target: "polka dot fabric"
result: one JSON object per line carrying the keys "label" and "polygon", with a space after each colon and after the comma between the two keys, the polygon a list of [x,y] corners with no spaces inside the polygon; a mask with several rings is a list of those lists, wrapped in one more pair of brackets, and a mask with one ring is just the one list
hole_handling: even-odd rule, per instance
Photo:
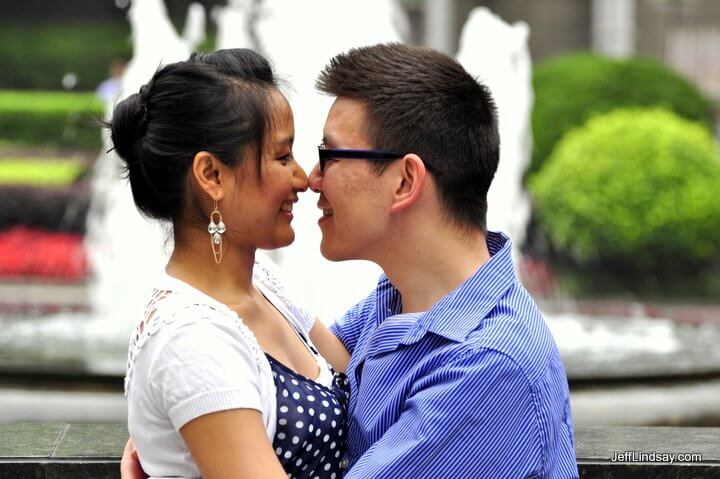
{"label": "polka dot fabric", "polygon": [[273,444],[275,451],[289,478],[304,479],[333,479],[342,477],[342,465],[345,453],[346,417],[349,388],[345,374],[334,373],[332,388],[328,388],[292,371],[271,356],[267,355],[272,370],[277,392],[277,427]]}

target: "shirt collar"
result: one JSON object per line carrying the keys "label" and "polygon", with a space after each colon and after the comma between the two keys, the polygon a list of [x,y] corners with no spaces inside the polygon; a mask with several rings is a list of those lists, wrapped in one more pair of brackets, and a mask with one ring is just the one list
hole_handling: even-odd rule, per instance
{"label": "shirt collar", "polygon": [[[490,255],[490,260],[484,264],[468,279],[433,305],[429,311],[421,313],[400,314],[401,308],[400,293],[384,275],[381,279],[377,288],[384,293],[378,296],[378,323],[384,323],[387,318],[392,317],[392,321],[387,321],[388,327],[393,322],[394,336],[403,344],[411,344],[421,339],[428,331],[458,342],[463,341],[479,324],[496,305],[500,299],[517,280],[511,255],[512,247],[511,241],[504,233],[488,232],[486,240]],[[402,324],[406,325],[404,334],[400,335],[396,328]],[[386,329],[384,324],[378,329]]]}

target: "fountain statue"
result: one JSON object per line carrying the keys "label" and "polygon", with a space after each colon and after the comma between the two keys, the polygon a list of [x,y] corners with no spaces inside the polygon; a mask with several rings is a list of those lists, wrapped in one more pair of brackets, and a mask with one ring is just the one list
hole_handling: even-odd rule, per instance
{"label": "fountain statue", "polygon": [[488,229],[506,232],[513,240],[515,262],[520,258],[519,249],[523,242],[530,213],[530,203],[522,184],[523,174],[530,160],[531,150],[531,135],[530,116],[533,100],[533,93],[531,81],[531,61],[528,45],[529,28],[523,21],[509,25],[484,6],[472,10],[462,31],[457,59],[467,70],[489,88],[495,100],[498,109],[500,141],[501,145],[499,166],[488,194]]}
{"label": "fountain statue", "polygon": [[213,12],[213,19],[217,26],[216,49],[236,48],[254,48],[256,43],[251,28],[257,14],[256,2],[253,0],[229,0],[228,5],[223,7],[217,7]]}
{"label": "fountain statue", "polygon": [[[84,328],[89,337],[85,342],[87,348],[99,353],[126,349],[125,341],[137,318],[141,317],[144,297],[148,295],[155,272],[160,272],[167,260],[172,241],[169,226],[144,218],[134,206],[128,181],[120,180],[121,160],[113,151],[99,155],[94,167],[91,188],[91,209],[88,219],[86,245],[93,271],[90,283],[90,303],[93,319],[85,323]],[[185,38],[180,36],[168,18],[164,2],[160,0],[133,0],[128,16],[132,29],[133,54],[123,78],[118,101],[138,91],[160,65],[188,58],[194,47],[204,38],[204,8],[197,3],[190,6],[185,27]],[[108,151],[111,146],[108,135],[103,134],[104,151]],[[106,340],[89,338],[124,338],[122,342],[115,341],[108,345]],[[109,104],[107,110],[111,113],[113,104]]]}

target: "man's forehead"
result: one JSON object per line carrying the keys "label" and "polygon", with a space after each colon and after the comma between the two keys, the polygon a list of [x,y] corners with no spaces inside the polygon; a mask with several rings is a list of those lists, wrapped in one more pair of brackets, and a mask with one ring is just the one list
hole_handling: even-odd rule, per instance
{"label": "man's forehead", "polygon": [[354,117],[359,116],[366,116],[368,109],[366,102],[362,100],[348,97],[344,97],[337,97],[330,108],[329,117],[341,117],[350,116]]}
{"label": "man's forehead", "polygon": [[358,141],[366,144],[367,116],[367,108],[364,102],[346,97],[339,97],[334,102],[329,112],[323,131],[323,143],[330,146],[344,146],[349,141],[354,143]]}

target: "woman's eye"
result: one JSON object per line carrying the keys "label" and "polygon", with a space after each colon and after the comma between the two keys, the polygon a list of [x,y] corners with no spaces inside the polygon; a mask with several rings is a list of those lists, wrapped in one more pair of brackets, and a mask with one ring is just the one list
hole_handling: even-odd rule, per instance
{"label": "woman's eye", "polygon": [[293,159],[293,155],[292,153],[288,153],[288,154],[282,156],[278,158],[279,161],[284,162],[288,162],[292,160]]}

